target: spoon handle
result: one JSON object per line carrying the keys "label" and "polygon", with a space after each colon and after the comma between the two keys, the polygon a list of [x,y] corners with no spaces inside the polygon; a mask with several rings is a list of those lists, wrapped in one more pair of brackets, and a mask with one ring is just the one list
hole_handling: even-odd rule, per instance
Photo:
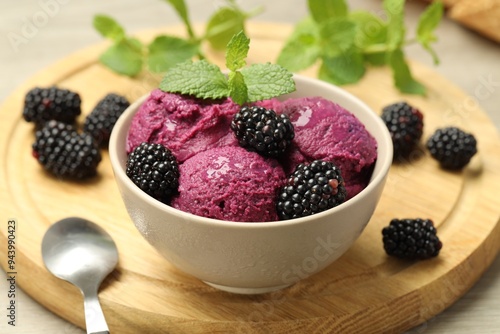
{"label": "spoon handle", "polygon": [[97,292],[97,288],[95,289],[88,289],[82,290],[84,297],[84,306],[86,325],[87,334],[109,334],[109,330],[99,301]]}

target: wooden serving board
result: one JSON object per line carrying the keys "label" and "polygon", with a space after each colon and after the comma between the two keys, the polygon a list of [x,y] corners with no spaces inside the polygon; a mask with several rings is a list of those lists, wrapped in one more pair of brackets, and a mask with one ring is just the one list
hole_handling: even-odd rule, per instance
{"label": "wooden serving board", "polygon": [[[427,97],[402,96],[393,87],[390,72],[385,68],[371,69],[360,83],[345,87],[379,112],[383,106],[403,99],[418,107],[425,115],[425,139],[440,126],[457,125],[475,134],[478,140],[479,152],[467,168],[460,172],[450,172],[440,169],[423,149],[405,163],[393,165],[381,201],[365,231],[345,255],[323,271],[281,291],[256,296],[237,295],[219,291],[176,269],[160,256],[138,233],[127,214],[115,184],[107,152],[103,151],[103,160],[99,167],[99,176],[86,182],[63,181],[46,174],[30,154],[35,130],[21,116],[24,95],[32,87],[56,84],[79,92],[82,97],[84,114],[88,113],[99,99],[109,92],[118,92],[133,100],[157,86],[160,78],[146,73],[135,79],[118,76],[102,66],[97,59],[107,45],[99,44],[68,57],[34,76],[12,94],[1,107],[0,139],[0,206],[2,219],[0,255],[3,268],[8,271],[6,258],[7,220],[16,219],[16,260],[17,284],[40,303],[55,313],[81,327],[85,326],[82,297],[75,287],[52,276],[43,265],[40,249],[43,235],[51,223],[68,216],[81,216],[96,222],[106,229],[116,241],[120,256],[118,268],[106,279],[100,291],[100,299],[112,333],[353,333],[400,332],[418,325],[444,310],[471,288],[497,255],[500,243],[499,207],[500,171],[500,142],[496,130],[474,99],[431,70],[419,64],[412,64],[416,77],[427,85]],[[388,257],[382,247],[381,230],[393,218],[433,218],[444,246],[438,258],[420,262],[408,262]],[[249,62],[273,61],[291,30],[289,26],[260,23],[249,25],[248,33],[252,40]],[[209,58],[222,65],[223,54],[209,53]],[[141,35],[146,41],[161,31],[156,29]],[[176,33],[182,30],[176,28],[161,30]],[[302,73],[315,77],[315,69]]]}

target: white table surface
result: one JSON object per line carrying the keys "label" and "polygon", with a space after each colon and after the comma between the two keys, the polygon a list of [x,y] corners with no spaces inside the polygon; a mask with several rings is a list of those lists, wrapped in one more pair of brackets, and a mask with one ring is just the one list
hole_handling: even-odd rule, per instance
{"label": "white table surface", "polygon": [[[91,27],[93,15],[99,13],[111,15],[125,25],[128,32],[134,33],[144,29],[180,24],[179,20],[169,5],[160,0],[81,1],[71,0],[0,0],[0,101],[4,100],[16,87],[38,71],[73,52],[103,40]],[[438,30],[439,39],[436,48],[442,63],[434,69],[477,100],[498,128],[500,128],[500,45],[490,41],[445,18]],[[498,257],[489,269],[469,292],[441,314],[412,330],[408,333],[500,333],[500,261]],[[16,299],[18,309],[16,327],[8,326],[5,310],[7,306],[7,284],[4,271],[0,271],[0,326],[0,333],[51,333],[80,334],[84,331],[68,323],[44,308],[18,289]],[[249,0],[240,2],[241,6],[248,10],[260,5],[264,6],[264,12],[252,20],[256,21],[294,23],[306,15],[306,0]],[[224,0],[187,0],[193,22],[203,22]],[[23,31],[33,19],[44,17],[48,20],[41,19],[35,31],[31,31],[26,43],[15,46],[9,41],[9,34],[23,35]],[[407,24],[412,32],[418,15],[425,6],[417,1],[407,1]],[[380,11],[380,0],[349,0],[350,7],[368,9],[374,12]],[[418,47],[409,47],[408,55],[412,59],[433,67],[430,57]],[[489,81],[490,94],[479,94],[479,87]]]}

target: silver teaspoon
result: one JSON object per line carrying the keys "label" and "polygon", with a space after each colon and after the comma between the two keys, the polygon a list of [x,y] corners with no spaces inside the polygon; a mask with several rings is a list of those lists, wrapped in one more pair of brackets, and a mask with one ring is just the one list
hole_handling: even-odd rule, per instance
{"label": "silver teaspoon", "polygon": [[82,218],[72,217],[55,222],[46,232],[42,241],[42,257],[46,267],[52,274],[61,279],[65,280],[78,287],[83,294],[86,325],[87,334],[103,334],[110,333],[98,299],[98,289],[105,277],[116,267],[118,260],[118,254],[116,246],[109,234],[96,224]]}

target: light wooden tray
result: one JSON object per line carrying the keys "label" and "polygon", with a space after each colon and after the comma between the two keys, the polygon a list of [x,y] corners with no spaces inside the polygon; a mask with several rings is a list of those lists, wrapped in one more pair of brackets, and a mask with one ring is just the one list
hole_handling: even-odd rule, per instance
{"label": "light wooden tray", "polygon": [[[320,273],[308,278],[285,290],[257,296],[236,295],[215,290],[196,279],[175,269],[150,246],[136,230],[126,212],[115,184],[107,152],[103,151],[103,160],[99,167],[99,176],[87,182],[61,181],[45,173],[30,154],[34,135],[33,126],[21,118],[24,95],[32,87],[56,84],[79,92],[82,97],[84,114],[88,113],[99,99],[109,92],[116,92],[134,100],[158,85],[159,77],[147,74],[131,79],[114,74],[96,61],[106,45],[99,44],[70,56],[37,74],[16,90],[1,106],[0,141],[0,208],[4,227],[9,218],[17,221],[16,267],[18,285],[48,309],[80,327],[84,326],[82,297],[75,287],[52,276],[43,265],[40,248],[43,235],[51,223],[68,216],[81,216],[96,222],[106,229],[116,241],[120,255],[119,266],[105,281],[100,292],[100,298],[111,332],[118,333],[350,333],[400,332],[415,326],[439,313],[463,295],[477,280],[497,255],[500,243],[499,211],[500,198],[496,193],[500,187],[500,142],[495,128],[474,99],[428,68],[412,63],[415,76],[429,88],[427,97],[402,96],[393,88],[391,75],[387,68],[371,69],[360,83],[345,87],[379,112],[383,106],[404,99],[419,108],[425,115],[425,139],[440,126],[457,125],[475,134],[478,140],[479,152],[466,169],[460,172],[443,171],[427,153],[413,157],[405,164],[393,165],[379,206],[363,234],[344,256]],[[386,256],[382,246],[381,229],[393,218],[433,218],[444,246],[438,258],[420,262],[407,262]],[[261,23],[249,25],[248,34],[252,38],[249,62],[273,61],[291,30],[289,26]],[[2,266],[7,272],[6,247],[0,248]],[[209,58],[222,65],[223,55],[209,52]],[[6,245],[7,229],[2,227],[0,235],[1,245]],[[161,31],[143,32],[142,37],[147,40]],[[302,73],[314,77],[314,69]],[[169,29],[176,34],[180,29]]]}

